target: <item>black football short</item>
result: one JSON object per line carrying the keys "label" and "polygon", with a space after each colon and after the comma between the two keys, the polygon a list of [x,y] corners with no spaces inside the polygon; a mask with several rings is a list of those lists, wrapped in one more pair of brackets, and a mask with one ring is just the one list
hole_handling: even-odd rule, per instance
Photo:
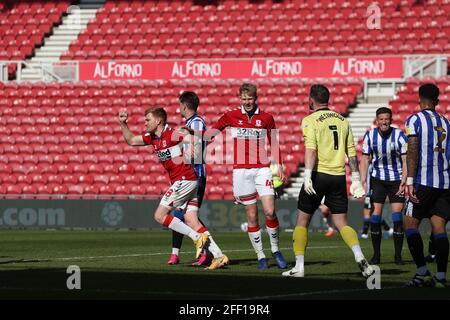
{"label": "black football short", "polygon": [[401,182],[400,180],[396,181],[385,181],[372,177],[371,176],[372,195],[372,199],[374,203],[379,203],[384,204],[387,196],[390,203],[404,203],[405,199],[403,196],[397,196],[396,194],[398,191]]}
{"label": "black football short", "polygon": [[323,173],[313,172],[312,177],[313,187],[317,194],[315,195],[310,195],[306,193],[303,186],[299,194],[298,201],[298,209],[304,212],[312,215],[319,207],[324,196],[325,198],[324,204],[330,209],[331,213],[347,213],[348,203],[345,175],[332,175]]}
{"label": "black football short", "polygon": [[419,185],[416,189],[416,195],[420,203],[414,203],[409,200],[405,210],[405,216],[411,216],[415,218],[420,220],[425,218],[429,218],[434,215],[440,216],[448,222],[450,219],[450,189],[440,189],[423,186]]}

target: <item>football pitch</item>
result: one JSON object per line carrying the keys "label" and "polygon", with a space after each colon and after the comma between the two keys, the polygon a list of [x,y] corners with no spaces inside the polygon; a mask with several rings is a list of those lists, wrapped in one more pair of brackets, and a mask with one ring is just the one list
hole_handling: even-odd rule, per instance
{"label": "football pitch", "polygon": [[[313,299],[450,299],[450,289],[402,287],[413,274],[415,269],[405,242],[403,254],[406,265],[398,266],[393,263],[393,239],[382,240],[381,290],[368,290],[350,251],[344,244],[338,234],[328,239],[319,233],[310,234],[305,263],[305,278],[284,278],[271,257],[268,236],[264,233],[264,243],[271,268],[267,270],[257,270],[256,257],[245,232],[213,233],[216,241],[231,260],[230,265],[223,269],[213,271],[191,266],[194,256],[193,242],[188,238],[184,239],[180,265],[172,266],[167,265],[171,244],[171,233],[167,231],[69,231],[1,230],[0,235],[0,299],[192,299],[196,300],[213,299],[266,299],[270,300]],[[80,267],[81,290],[68,290],[66,282],[71,275],[66,272],[70,264]],[[281,232],[281,247],[289,266],[293,266],[292,233]],[[370,239],[360,241],[367,259],[372,253]],[[437,270],[433,263],[430,268],[433,273]],[[424,235],[425,248],[427,239]]]}

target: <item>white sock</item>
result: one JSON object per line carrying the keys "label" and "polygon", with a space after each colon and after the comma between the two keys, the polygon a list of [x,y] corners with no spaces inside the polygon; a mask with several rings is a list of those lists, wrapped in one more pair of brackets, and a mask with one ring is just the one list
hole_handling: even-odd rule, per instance
{"label": "white sock", "polygon": [[172,248],[172,254],[179,255],[179,250],[181,249],[177,248]]}
{"label": "white sock", "polygon": [[209,251],[213,254],[214,258],[220,257],[224,255],[223,254],[221,250],[218,246],[216,242],[214,240],[212,236],[209,231],[204,232],[209,235],[210,244],[208,248]]}
{"label": "white sock", "polygon": [[438,280],[444,280],[446,277],[446,273],[444,272],[437,272],[436,275],[435,275]]}
{"label": "white sock", "polygon": [[330,214],[326,219],[328,228],[329,229],[333,230],[332,223],[332,219]]}
{"label": "white sock", "polygon": [[259,230],[255,232],[248,232],[249,237],[253,247],[257,255],[257,259],[259,260],[266,257],[263,251],[263,247],[261,234],[261,230]]}
{"label": "white sock", "polygon": [[279,227],[274,228],[266,227],[267,233],[268,231],[271,247],[272,254],[273,253],[279,251]]}
{"label": "white sock", "polygon": [[360,245],[353,245],[351,249],[354,255],[355,259],[356,262],[360,262],[361,260],[365,259],[365,258],[361,250],[361,249]]}
{"label": "white sock", "polygon": [[296,259],[296,263],[294,269],[299,270],[305,269],[304,268],[304,255],[299,255],[295,257]]}
{"label": "white sock", "polygon": [[417,270],[417,274],[422,275],[422,276],[426,274],[428,270],[426,264],[425,266],[419,267]]}
{"label": "white sock", "polygon": [[196,241],[200,236],[200,234],[195,231],[179,219],[175,217],[174,216],[171,222],[168,227],[172,230],[176,231],[184,235],[186,235],[190,237],[193,241]]}

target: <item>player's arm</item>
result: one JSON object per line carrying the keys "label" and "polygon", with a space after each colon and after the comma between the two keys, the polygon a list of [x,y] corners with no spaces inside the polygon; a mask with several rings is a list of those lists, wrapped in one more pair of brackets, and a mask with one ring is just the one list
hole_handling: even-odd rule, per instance
{"label": "player's arm", "polygon": [[268,124],[267,129],[267,134],[268,142],[270,146],[271,150],[271,156],[273,160],[277,166],[277,175],[283,183],[283,184],[286,183],[286,178],[284,172],[284,166],[282,162],[282,157],[280,148],[278,131],[276,129],[275,121],[273,117],[272,116],[271,122]]}
{"label": "player's arm", "polygon": [[350,125],[348,125],[347,146],[346,153],[348,158],[349,164],[351,171],[351,180],[352,182],[350,188],[350,192],[355,198],[359,198],[365,196],[364,188],[361,182],[361,177],[359,169],[358,162],[356,155],[356,150],[354,145],[354,141],[352,131]]}
{"label": "player's arm", "polygon": [[414,202],[418,202],[418,199],[415,193],[414,185],[416,173],[417,172],[419,155],[419,139],[417,134],[420,121],[415,114],[407,119],[406,126],[406,130],[408,141],[406,159],[407,178],[406,180],[407,192],[410,200]]}
{"label": "player's arm", "polygon": [[364,136],[362,147],[362,154],[359,171],[361,176],[361,181],[363,184],[364,188],[368,193],[367,186],[367,174],[369,163],[371,162],[372,158],[372,152],[370,140],[370,132],[369,130]]}
{"label": "player's arm", "polygon": [[127,112],[125,111],[120,111],[119,114],[119,124],[124,138],[127,143],[132,146],[144,146],[145,144],[141,135],[137,136],[132,133],[127,124],[128,116]]}
{"label": "player's arm", "polygon": [[206,130],[203,136],[204,141],[211,142],[214,138],[216,136],[223,130],[227,127],[231,125],[229,118],[227,113],[226,113],[213,125],[212,125],[210,129]]}
{"label": "player's arm", "polygon": [[196,164],[202,164],[202,157],[203,149],[202,151],[203,143],[203,135],[205,131],[205,127],[201,121],[196,120],[191,123],[190,127],[185,127],[181,128],[179,132],[183,137],[183,143],[188,146],[187,150],[189,150],[186,156],[189,163]]}
{"label": "player's arm", "polygon": [[407,155],[405,154],[406,155],[401,155],[402,163],[403,163],[402,172],[402,176],[401,181],[398,192],[397,191],[396,195],[400,195],[405,194],[405,190],[407,192],[406,184],[407,176],[407,171],[408,173],[407,166],[405,165],[407,162]]}
{"label": "player's arm", "polygon": [[369,155],[363,154],[361,158],[360,166],[359,170],[361,177],[361,181],[363,184],[365,190],[368,191],[367,188],[367,173],[369,164],[371,160],[371,156]]}
{"label": "player's arm", "polygon": [[417,170],[418,164],[419,152],[418,154],[419,146],[419,140],[417,136],[408,136],[408,148],[406,157],[407,179],[406,178],[407,191],[410,199],[414,202],[418,202],[418,198],[416,196],[414,188],[415,174]]}
{"label": "player's arm", "polygon": [[317,143],[314,124],[313,122],[310,122],[308,118],[304,118],[301,125],[303,133],[305,146],[305,161],[304,182],[304,186],[305,192],[311,195],[316,193],[313,187],[312,178],[312,172],[316,165],[317,157]]}

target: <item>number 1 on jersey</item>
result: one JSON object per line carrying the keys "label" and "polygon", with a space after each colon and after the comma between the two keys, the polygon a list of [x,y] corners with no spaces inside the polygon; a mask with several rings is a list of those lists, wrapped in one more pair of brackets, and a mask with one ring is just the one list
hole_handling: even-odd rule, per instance
{"label": "number 1 on jersey", "polygon": [[337,126],[335,125],[330,125],[329,128],[333,133],[334,143],[334,150],[338,150],[339,148],[338,137]]}

